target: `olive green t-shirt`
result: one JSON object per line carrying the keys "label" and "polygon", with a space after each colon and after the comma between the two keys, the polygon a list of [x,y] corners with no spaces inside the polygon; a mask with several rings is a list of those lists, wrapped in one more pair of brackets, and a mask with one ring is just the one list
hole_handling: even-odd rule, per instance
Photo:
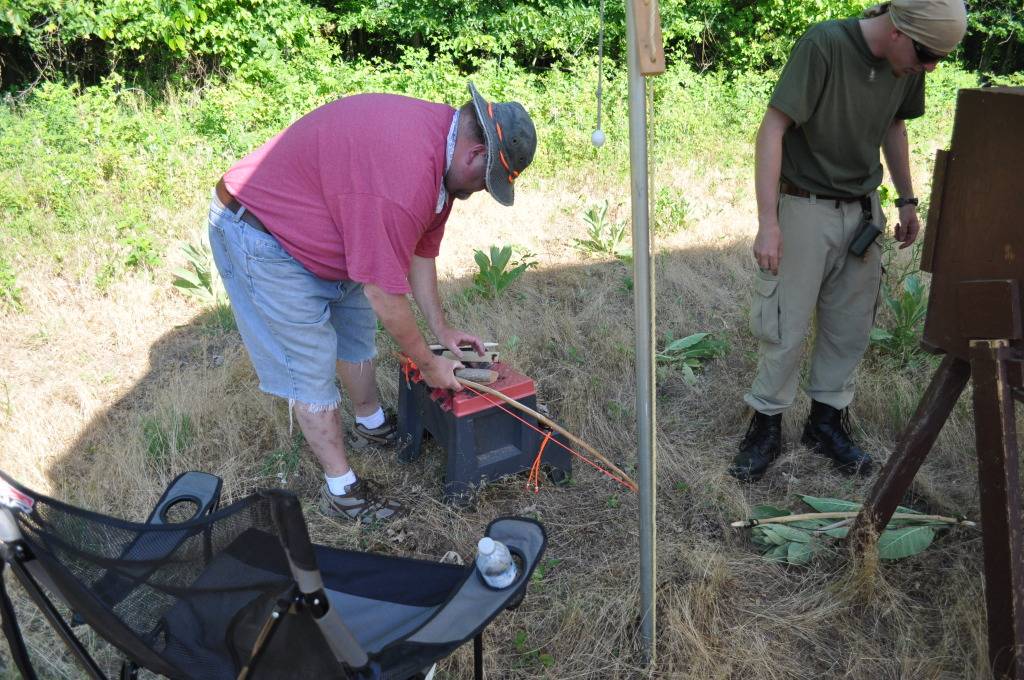
{"label": "olive green t-shirt", "polygon": [[817,194],[844,196],[860,196],[875,190],[882,181],[880,148],[887,130],[894,119],[911,119],[924,114],[924,74],[899,77],[894,75],[887,60],[875,58],[869,51],[857,18],[819,23],[812,26],[796,44],[774,90],[769,104],[792,118],[795,124],[785,132],[783,143],[782,178],[791,184]]}

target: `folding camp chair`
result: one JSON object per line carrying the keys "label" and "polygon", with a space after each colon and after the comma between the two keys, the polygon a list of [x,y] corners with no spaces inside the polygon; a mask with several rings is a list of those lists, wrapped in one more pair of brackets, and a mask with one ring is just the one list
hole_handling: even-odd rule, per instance
{"label": "folding camp chair", "polygon": [[[204,473],[186,473],[169,486],[147,523],[133,523],[86,511],[33,492],[0,473],[0,574],[8,566],[92,679],[108,678],[73,632],[73,623],[84,622],[125,655],[120,678],[134,678],[140,666],[170,678],[218,679],[300,678],[369,680],[422,678],[424,670],[469,640],[475,639],[474,670],[482,678],[482,629],[504,609],[518,604],[547,542],[539,522],[505,517],[490,523],[486,534],[507,544],[521,566],[515,583],[501,590],[489,588],[472,565],[458,566],[312,545],[297,497],[283,490],[264,490],[217,510],[220,480]],[[0,578],[0,602],[4,631],[16,664],[26,680],[36,677],[16,620],[14,609]],[[196,508],[191,519],[177,523],[170,518],[171,509],[186,503]],[[50,598],[56,598],[73,613],[70,626]]]}

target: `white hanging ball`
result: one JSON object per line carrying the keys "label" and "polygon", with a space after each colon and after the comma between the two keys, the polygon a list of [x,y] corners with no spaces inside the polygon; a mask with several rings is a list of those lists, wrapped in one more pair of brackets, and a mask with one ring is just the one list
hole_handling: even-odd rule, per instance
{"label": "white hanging ball", "polygon": [[603,131],[599,128],[592,133],[591,139],[593,147],[597,148],[601,147],[605,142],[605,135]]}

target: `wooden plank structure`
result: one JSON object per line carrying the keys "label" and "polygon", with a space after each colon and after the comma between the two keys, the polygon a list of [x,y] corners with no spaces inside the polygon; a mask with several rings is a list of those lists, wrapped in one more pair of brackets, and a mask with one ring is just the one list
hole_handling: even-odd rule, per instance
{"label": "wooden plank structure", "polygon": [[1021,294],[1024,276],[1024,87],[960,90],[951,147],[937,155],[921,268],[933,274],[922,345],[945,356],[868,497],[850,536],[863,547],[888,524],[964,388],[972,379],[984,554],[989,653],[992,672],[997,679],[1024,680],[1024,537],[1014,401],[1024,401],[1024,311]]}

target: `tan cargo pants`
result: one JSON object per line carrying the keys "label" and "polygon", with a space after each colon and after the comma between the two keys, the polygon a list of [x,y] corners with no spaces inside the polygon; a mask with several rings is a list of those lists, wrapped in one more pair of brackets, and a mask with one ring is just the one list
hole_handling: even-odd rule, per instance
{"label": "tan cargo pants", "polygon": [[[778,275],[757,271],[750,317],[751,332],[761,341],[757,374],[750,390],[743,398],[751,407],[764,414],[775,415],[789,407],[795,399],[804,341],[816,311],[816,335],[806,393],[813,399],[843,410],[854,398],[854,372],[868,344],[880,288],[881,276],[881,239],[887,236],[881,233],[861,259],[847,251],[860,226],[862,209],[859,202],[841,203],[831,200],[798,197],[782,194],[778,209],[782,240],[782,254]],[[885,220],[876,191],[872,196],[873,223],[884,228]]]}

